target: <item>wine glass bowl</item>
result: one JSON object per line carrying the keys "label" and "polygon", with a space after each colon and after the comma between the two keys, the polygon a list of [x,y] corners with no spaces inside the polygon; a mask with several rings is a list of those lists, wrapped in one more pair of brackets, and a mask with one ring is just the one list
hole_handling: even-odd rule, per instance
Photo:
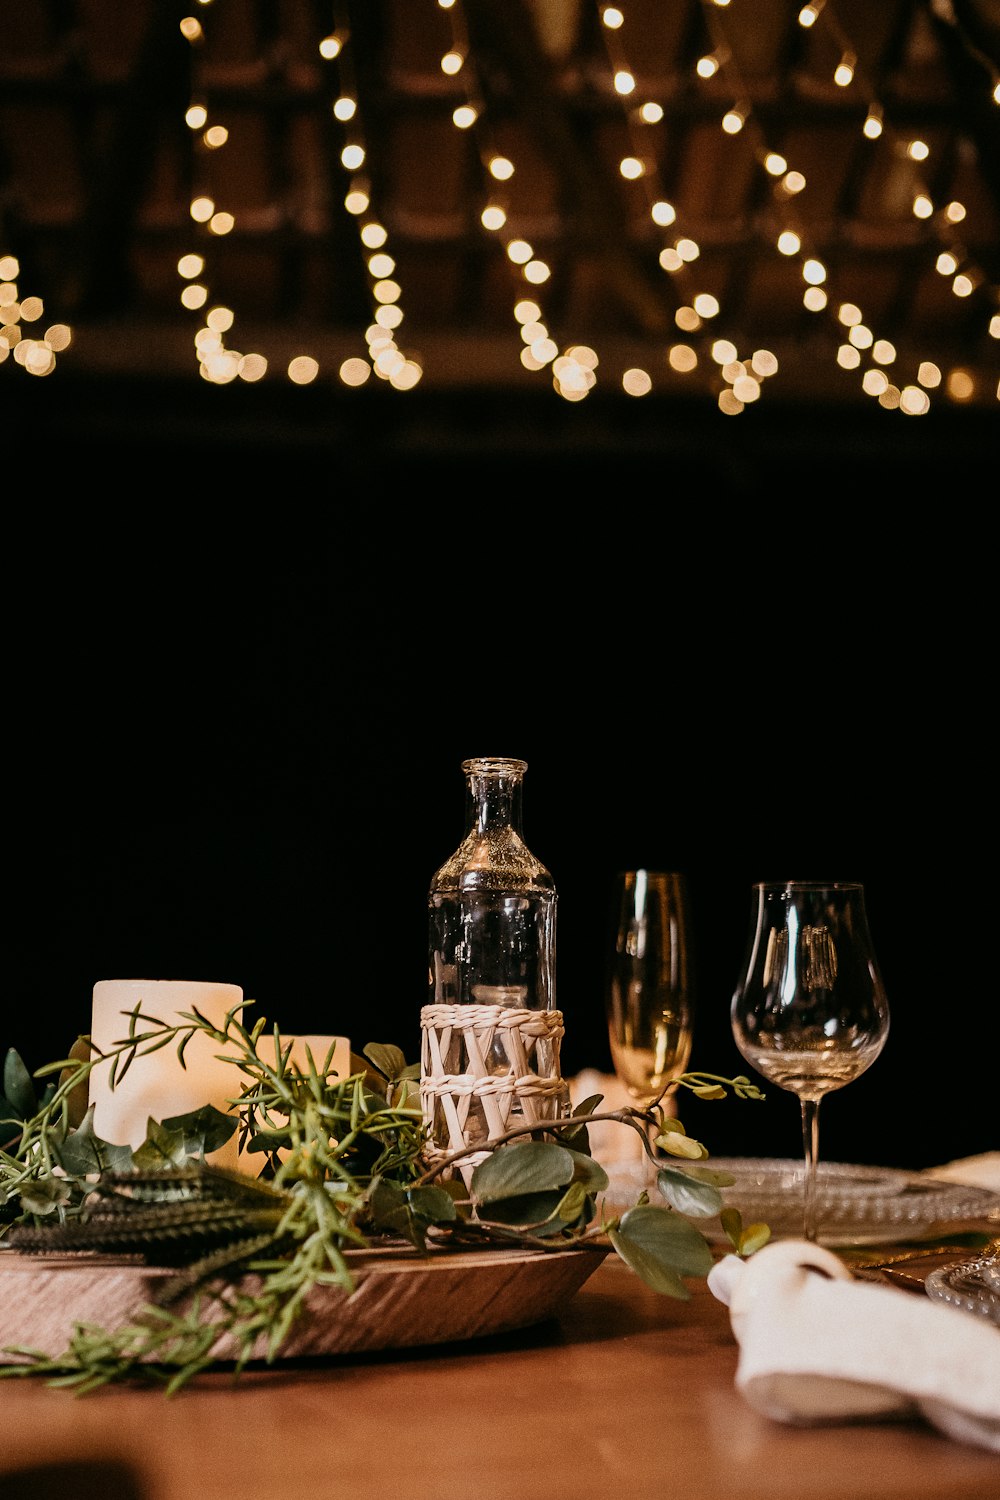
{"label": "wine glass bowl", "polygon": [[745,962],[730,1005],[734,1041],[743,1058],[768,1081],[797,1095],[801,1105],[805,1170],[803,1232],[807,1239],[816,1240],[816,1191],[820,1099],[860,1077],[882,1052],[889,1030],[889,1008],[868,926],[863,885],[851,882],[760,882],[753,886],[753,908]]}
{"label": "wine glass bowl", "polygon": [[606,1011],[611,1057],[615,1073],[631,1099],[644,1106],[655,1102],[673,1079],[687,1068],[692,1046],[694,1010],[689,902],[685,878],[677,872],[636,869],[619,872],[614,881],[613,926],[606,979]]}

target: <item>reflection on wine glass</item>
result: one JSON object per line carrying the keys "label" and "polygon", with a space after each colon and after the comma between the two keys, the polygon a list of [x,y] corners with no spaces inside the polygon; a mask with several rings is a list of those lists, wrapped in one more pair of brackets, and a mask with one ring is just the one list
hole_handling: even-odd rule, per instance
{"label": "reflection on wine glass", "polygon": [[822,1097],[861,1076],[882,1052],[889,1029],[889,1009],[868,926],[863,886],[854,882],[762,882],[753,886],[753,907],[745,963],[730,1006],[733,1035],[741,1055],[766,1079],[800,1097],[805,1171],[803,1233],[808,1240],[817,1239],[816,1198],[819,1108]]}
{"label": "reflection on wine glass", "polygon": [[687,1068],[692,1046],[694,1007],[689,903],[685,879],[680,873],[637,869],[618,873],[614,883],[613,928],[606,979],[606,1012],[612,1062],[616,1075],[632,1099],[642,1106],[653,1104],[673,1079]]}

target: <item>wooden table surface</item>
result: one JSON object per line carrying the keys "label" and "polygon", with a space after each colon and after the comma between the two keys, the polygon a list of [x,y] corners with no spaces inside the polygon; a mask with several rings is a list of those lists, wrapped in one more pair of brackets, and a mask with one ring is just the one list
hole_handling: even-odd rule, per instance
{"label": "wooden table surface", "polygon": [[733,1386],[738,1352],[725,1307],[700,1283],[687,1304],[653,1294],[612,1254],[552,1319],[521,1332],[420,1350],[308,1361],[245,1374],[236,1384],[224,1371],[205,1375],[171,1399],[149,1386],[109,1387],[81,1398],[47,1387],[36,1377],[1,1382],[0,1493],[36,1500],[286,1500],[389,1500],[606,1500],[948,1500],[1000,1500],[1000,1457],[950,1439],[918,1421],[802,1429],[776,1424],[754,1413]]}

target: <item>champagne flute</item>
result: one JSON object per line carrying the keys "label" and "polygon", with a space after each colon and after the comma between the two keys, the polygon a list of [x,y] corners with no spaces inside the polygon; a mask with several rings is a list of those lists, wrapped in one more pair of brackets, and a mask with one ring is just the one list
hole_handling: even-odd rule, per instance
{"label": "champagne flute", "polygon": [[804,1164],[803,1234],[810,1242],[817,1239],[817,1189],[819,1108],[822,1097],[860,1077],[883,1051],[889,1028],[889,1009],[868,926],[863,885],[849,882],[761,882],[753,885],[753,908],[744,967],[730,1006],[733,1034],[739,1052],[764,1078],[797,1095],[801,1106]]}
{"label": "champagne flute", "polygon": [[[606,978],[606,1014],[612,1062],[617,1077],[631,1099],[643,1107],[653,1106],[673,1078],[686,1070],[692,1049],[694,1009],[690,915],[686,882],[682,873],[640,869],[620,871],[614,880],[613,927]],[[646,1128],[651,1150],[655,1129],[651,1122]]]}

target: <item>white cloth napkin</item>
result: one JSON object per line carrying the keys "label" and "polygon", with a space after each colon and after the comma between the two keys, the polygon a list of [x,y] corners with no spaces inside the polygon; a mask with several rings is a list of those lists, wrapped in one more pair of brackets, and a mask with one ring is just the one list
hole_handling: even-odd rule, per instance
{"label": "white cloth napkin", "polygon": [[1000,1453],[1000,1331],[973,1314],[891,1288],[855,1281],[847,1267],[833,1252],[802,1239],[770,1243],[746,1260],[730,1254],[714,1265],[707,1278],[710,1291],[729,1307],[732,1328],[740,1348],[736,1385],[750,1405],[767,1417],[793,1426],[921,1417],[954,1439]]}

